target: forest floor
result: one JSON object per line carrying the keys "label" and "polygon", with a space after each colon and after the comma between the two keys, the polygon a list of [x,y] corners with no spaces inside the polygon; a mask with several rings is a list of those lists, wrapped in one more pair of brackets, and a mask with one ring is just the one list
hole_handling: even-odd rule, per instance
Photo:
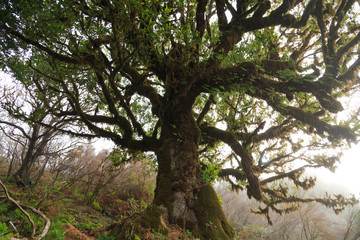
{"label": "forest floor", "polygon": [[[32,207],[40,211],[50,219],[51,225],[44,239],[49,240],[115,240],[120,239],[115,235],[111,234],[111,226],[122,220],[134,219],[151,203],[153,190],[153,180],[143,181],[138,182],[140,174],[129,174],[131,181],[121,184],[106,186],[96,197],[92,197],[92,192],[88,190],[89,182],[79,178],[76,183],[70,184],[44,176],[43,180],[34,187],[20,187],[14,182],[8,181],[1,172],[2,169],[0,165],[0,180],[5,184],[10,196],[20,204]],[[232,223],[237,234],[236,240],[260,240],[307,239],[303,236],[315,233],[317,237],[312,239],[325,239],[329,240],[346,239],[358,239],[360,235],[360,206],[348,207],[342,214],[336,215],[332,210],[315,203],[305,205],[297,211],[284,216],[272,215],[273,227],[267,224],[266,219],[250,213],[249,206],[256,206],[255,202],[247,198],[246,193],[230,193],[225,185],[220,185],[216,188],[228,220]],[[0,186],[0,240],[30,239],[33,228],[25,214],[5,196],[5,192]],[[151,229],[143,229],[147,240],[195,239],[191,232],[171,226],[171,233],[175,237],[166,236]],[[39,236],[43,231],[45,224],[44,219],[27,208],[24,208],[33,221],[36,227],[35,236]],[[136,236],[134,240],[142,240]],[[134,195],[128,195],[130,191]],[[315,193],[320,191],[316,188]]]}
{"label": "forest floor", "polygon": [[[51,220],[51,226],[45,238],[50,240],[66,240],[79,239],[83,240],[92,239],[114,239],[116,238],[106,237],[106,227],[112,224],[116,219],[122,216],[111,215],[110,210],[114,213],[115,205],[108,210],[104,209],[95,201],[91,204],[86,204],[80,195],[67,191],[61,189],[48,191],[38,187],[34,189],[28,188],[26,189],[7,184],[7,187],[13,199],[14,199],[22,204],[32,206],[44,213]],[[32,226],[24,214],[12,203],[6,197],[1,197],[0,202],[0,240],[4,240],[13,237],[29,237],[32,230]],[[44,225],[44,220],[40,217],[25,208],[32,218],[36,226],[36,236],[42,232]],[[130,213],[129,205],[126,201],[117,201],[127,208]]]}
{"label": "forest floor", "polygon": [[[143,200],[137,200],[131,197],[126,200],[119,199],[115,196],[104,196],[98,201],[86,202],[82,194],[69,188],[57,187],[45,188],[41,186],[34,188],[23,188],[5,181],[7,189],[12,198],[22,205],[31,206],[39,210],[47,216],[52,222],[45,239],[50,240],[112,240],[119,239],[115,236],[110,234],[111,225],[125,218],[131,218],[137,215],[147,207],[147,203]],[[14,204],[6,198],[3,189],[0,188],[0,240],[14,239],[29,239],[32,231],[32,226],[23,212]],[[31,217],[36,227],[35,236],[39,236],[43,230],[46,222],[38,215],[33,213],[25,207],[24,209]],[[149,229],[147,233],[147,239],[174,239]],[[174,228],[171,233],[177,236],[177,239],[194,239],[188,231],[181,232]]]}

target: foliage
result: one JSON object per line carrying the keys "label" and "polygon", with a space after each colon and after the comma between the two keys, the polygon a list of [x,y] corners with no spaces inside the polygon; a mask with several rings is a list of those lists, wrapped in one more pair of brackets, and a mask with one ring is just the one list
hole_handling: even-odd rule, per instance
{"label": "foliage", "polygon": [[45,239],[52,240],[52,239],[57,240],[63,240],[64,238],[64,232],[65,228],[63,226],[61,221],[56,221],[58,222],[53,222]]}
{"label": "foliage", "polygon": [[114,236],[104,236],[99,234],[96,239],[101,240],[116,240],[116,237]]}
{"label": "foliage", "polygon": [[221,206],[223,205],[223,201],[222,200],[221,195],[217,194],[218,199]]}
{"label": "foliage", "polygon": [[103,208],[101,208],[99,203],[95,201],[92,203],[92,204],[95,210],[100,211],[101,213],[102,209]]}
{"label": "foliage", "polygon": [[[224,223],[213,230],[215,238],[233,238],[233,232],[223,216],[217,197],[206,187],[218,177],[227,181],[234,190],[246,190],[249,197],[263,203],[256,212],[267,217],[270,223],[270,210],[282,214],[297,210],[299,203],[319,202],[338,212],[356,202],[356,198],[333,197],[329,195],[303,199],[281,183],[288,178],[297,189],[308,190],[315,185],[315,178],[302,176],[307,168],[326,168],[333,171],[340,158],[341,151],[357,141],[359,134],[358,106],[346,105],[344,96],[353,96],[359,88],[358,74],[360,66],[358,55],[360,39],[358,4],[355,0],[331,1],[310,0],[306,1],[221,1],[192,0],[182,1],[64,1],[12,1],[4,2],[0,16],[0,46],[1,64],[9,74],[43,105],[38,111],[31,113],[9,101],[2,103],[13,117],[34,123],[47,114],[61,121],[61,125],[47,127],[75,136],[91,138],[104,137],[113,141],[118,147],[110,156],[114,168],[130,161],[137,161],[132,156],[142,153],[155,160],[158,174],[154,204],[164,208],[167,221],[179,224],[184,217],[190,226],[200,226],[201,230],[193,233],[202,238],[211,232],[203,226],[210,220],[201,217],[214,210],[203,208],[199,203],[201,189],[205,187],[209,204],[218,214],[211,221]],[[86,174],[85,201],[91,204],[106,184],[100,178]],[[349,113],[344,119],[336,117],[345,109]],[[96,173],[111,165],[104,164]]]}
{"label": "foliage", "polygon": [[6,240],[12,237],[13,237],[13,233],[8,229],[6,224],[5,222],[3,223],[0,222],[0,240]]}
{"label": "foliage", "polygon": [[202,171],[202,179],[204,182],[213,183],[217,178],[220,171],[220,169],[215,165],[208,165],[206,169]]}

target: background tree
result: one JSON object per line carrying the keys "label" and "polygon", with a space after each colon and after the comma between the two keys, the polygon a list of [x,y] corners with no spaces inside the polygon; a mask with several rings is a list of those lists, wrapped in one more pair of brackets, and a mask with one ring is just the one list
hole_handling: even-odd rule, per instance
{"label": "background tree", "polygon": [[[335,116],[345,108],[339,99],[345,94],[352,95],[358,87],[360,27],[357,10],[359,6],[355,0],[323,1],[319,0],[247,1],[206,0],[172,1],[146,1],[142,0],[122,1],[64,1],[55,2],[29,1],[7,1],[2,4],[0,17],[2,63],[15,79],[34,91],[46,111],[68,123],[77,124],[78,128],[65,130],[74,135],[90,137],[102,136],[131,151],[152,152],[156,155],[158,174],[153,206],[138,217],[136,229],[152,227],[165,232],[167,228],[160,219],[185,227],[202,239],[231,239],[235,235],[224,216],[216,194],[210,184],[217,176],[229,181],[233,189],[246,190],[249,197],[265,203],[257,212],[268,217],[270,208],[279,214],[297,209],[297,202],[320,202],[339,211],[343,209],[343,205],[355,201],[342,197],[300,198],[279,180],[289,178],[295,188],[310,189],[316,180],[301,176],[305,169],[324,167],[334,170],[334,165],[339,159],[339,153],[330,154],[326,149],[340,149],[357,140],[359,124],[356,114],[351,114],[341,121]],[[224,145],[229,146],[231,153],[224,156]],[[30,121],[31,116],[23,114]]]}
{"label": "background tree", "polygon": [[348,210],[347,226],[343,238],[345,240],[350,239],[355,240],[360,238],[360,210],[358,204],[357,207],[352,209],[349,212]]}
{"label": "background tree", "polygon": [[[288,239],[327,239],[331,240],[342,239],[358,239],[358,225],[359,205],[351,206],[347,206],[345,210],[339,214],[335,214],[333,210],[315,202],[300,206],[297,211],[281,216],[275,213],[271,213],[272,226],[268,225],[265,219],[252,214],[249,210],[257,207],[259,203],[253,199],[249,199],[244,192],[237,194],[229,190],[225,184],[218,184],[215,189],[221,197],[224,212],[228,219],[232,224],[238,235],[237,239],[275,239],[283,240]],[[299,195],[303,197],[315,197],[330,190],[332,194],[344,193],[348,195],[348,191],[341,185],[331,185],[323,181],[318,181],[315,187],[308,191],[301,191],[299,188]]]}
{"label": "background tree", "polygon": [[[0,130],[6,137],[3,146],[6,146],[7,156],[9,160],[9,166],[7,176],[18,177],[22,185],[36,185],[40,179],[48,162],[53,158],[57,158],[60,153],[65,151],[70,145],[75,144],[75,141],[71,141],[66,144],[61,143],[63,140],[58,129],[62,127],[64,123],[61,119],[46,114],[43,108],[43,104],[33,95],[24,88],[17,89],[15,87],[11,88],[4,88],[1,99],[2,103],[1,108],[3,116],[0,120]],[[20,117],[25,110],[32,118],[34,122],[28,122]],[[36,172],[35,165],[42,163],[42,166]],[[16,172],[12,173],[14,168],[16,168]],[[15,119],[17,117],[20,119]]]}

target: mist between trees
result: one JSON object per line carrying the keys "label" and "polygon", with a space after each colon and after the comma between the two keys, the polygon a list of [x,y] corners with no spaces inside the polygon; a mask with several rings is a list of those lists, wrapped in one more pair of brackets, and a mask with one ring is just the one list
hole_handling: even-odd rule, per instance
{"label": "mist between trees", "polygon": [[[235,193],[229,190],[226,184],[220,184],[216,186],[216,190],[221,199],[226,216],[238,232],[238,239],[260,240],[263,239],[280,240],[327,239],[331,240],[348,239],[360,239],[360,206],[348,207],[341,214],[336,214],[331,210],[317,203],[312,203],[301,206],[297,211],[281,216],[273,212],[271,215],[273,225],[269,225],[266,219],[250,212],[260,204],[248,198],[245,193]],[[325,182],[321,181],[316,187],[310,191],[306,192],[296,189],[301,196],[315,197],[326,192],[330,189],[332,194],[345,193],[343,186],[331,186]]]}

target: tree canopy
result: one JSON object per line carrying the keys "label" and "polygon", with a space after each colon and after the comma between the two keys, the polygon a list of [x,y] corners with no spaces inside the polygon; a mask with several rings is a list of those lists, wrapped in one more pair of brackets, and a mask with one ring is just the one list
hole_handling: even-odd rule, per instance
{"label": "tree canopy", "polygon": [[[231,239],[234,234],[226,221],[210,183],[218,178],[227,180],[234,190],[246,190],[249,196],[265,204],[256,211],[267,216],[270,209],[280,213],[295,210],[298,202],[318,201],[338,211],[355,200],[328,196],[311,199],[297,197],[295,188],[310,189],[315,183],[315,179],[303,176],[305,169],[323,167],[333,170],[343,148],[357,140],[359,133],[358,110],[341,102],[355,94],[359,86],[359,50],[360,34],[359,3],[354,0],[236,0],[190,0],[186,1],[144,0],[88,0],[33,1],[2,1],[0,12],[0,63],[16,80],[32,90],[43,105],[40,116],[50,114],[68,124],[56,130],[73,135],[91,138],[104,137],[112,140],[120,148],[135,152],[153,152],[156,157],[158,172],[154,206],[161,206],[161,210],[149,207],[153,216],[163,216],[169,224],[184,224],[198,236],[205,239]],[[28,121],[36,121],[39,117],[26,114],[26,110],[7,104],[9,111]],[[139,221],[143,227],[149,226],[149,216],[145,212]],[[348,114],[340,120],[337,115],[346,110]],[[292,187],[285,185],[283,179],[290,179]],[[217,227],[209,228],[209,221]]]}

